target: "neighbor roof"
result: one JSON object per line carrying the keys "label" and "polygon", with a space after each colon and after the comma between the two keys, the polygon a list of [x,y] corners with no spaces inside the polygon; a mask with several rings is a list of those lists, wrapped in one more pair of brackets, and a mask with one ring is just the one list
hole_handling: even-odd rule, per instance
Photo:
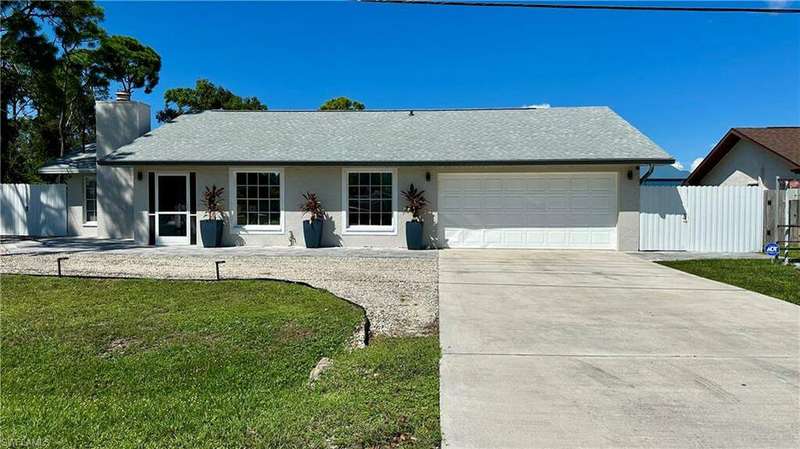
{"label": "neighbor roof", "polygon": [[423,164],[648,163],[672,163],[672,158],[657,145],[607,107],[580,107],[575,108],[523,109],[495,109],[384,111],[207,111],[199,114],[183,115],[110,154],[100,163],[114,165],[162,164],[271,164],[294,165],[334,164],[365,165],[388,164],[402,165]]}
{"label": "neighbor roof", "polygon": [[46,162],[39,170],[39,174],[65,174],[96,173],[96,143],[85,144],[82,149],[75,149],[61,157]]}
{"label": "neighbor roof", "polygon": [[773,153],[784,159],[793,171],[800,170],[800,127],[767,127],[765,128],[733,128],[723,137],[685,181],[686,184],[698,183],[741,139],[746,139],[755,143],[764,149]]}

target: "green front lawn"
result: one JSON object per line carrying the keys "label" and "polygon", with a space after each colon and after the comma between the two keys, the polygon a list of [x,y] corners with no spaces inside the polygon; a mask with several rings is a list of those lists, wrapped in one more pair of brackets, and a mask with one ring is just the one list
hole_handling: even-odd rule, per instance
{"label": "green front lawn", "polygon": [[691,260],[658,262],[664,265],[710,279],[726,283],[777,298],[796,304],[800,304],[800,271],[793,266],[788,266],[761,259],[716,259],[714,260]]}
{"label": "green front lawn", "polygon": [[[98,280],[20,276],[2,276],[0,347],[3,368],[0,374],[0,447],[109,448],[241,448],[392,447],[395,443],[428,449],[439,444],[438,397],[438,342],[436,337],[377,339],[366,349],[349,352],[343,348],[362,318],[359,309],[327,293],[297,285],[263,281],[216,281]],[[333,365],[312,388],[307,383],[309,372],[323,356],[333,358]]]}

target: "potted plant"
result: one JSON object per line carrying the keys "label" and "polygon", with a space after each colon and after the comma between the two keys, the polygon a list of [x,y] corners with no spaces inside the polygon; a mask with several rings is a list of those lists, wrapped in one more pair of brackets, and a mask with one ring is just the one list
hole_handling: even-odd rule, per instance
{"label": "potted plant", "polygon": [[421,215],[428,205],[428,201],[423,194],[426,192],[418,190],[412,183],[408,190],[401,192],[406,202],[405,211],[412,213],[412,220],[406,223],[406,239],[408,249],[415,250],[425,249],[423,234],[423,221]]}
{"label": "potted plant", "polygon": [[202,203],[206,210],[207,219],[201,220],[200,225],[201,237],[204,247],[218,247],[222,246],[222,238],[224,227],[224,206],[222,197],[224,192],[224,187],[217,188],[215,184],[210,187],[206,186],[205,190],[202,196]]}
{"label": "potted plant", "polygon": [[325,217],[325,212],[316,194],[311,192],[306,192],[303,196],[304,201],[300,206],[304,216],[309,214],[309,219],[303,221],[303,231],[306,248],[319,248],[321,245],[323,225]]}

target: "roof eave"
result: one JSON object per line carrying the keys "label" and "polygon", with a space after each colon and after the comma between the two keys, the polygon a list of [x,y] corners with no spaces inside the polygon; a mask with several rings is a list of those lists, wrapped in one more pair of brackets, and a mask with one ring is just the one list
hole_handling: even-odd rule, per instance
{"label": "roof eave", "polygon": [[576,159],[554,160],[436,160],[414,161],[386,161],[382,160],[370,161],[308,161],[304,160],[284,161],[262,160],[222,160],[218,161],[204,160],[113,160],[105,159],[98,161],[98,165],[109,166],[193,165],[210,166],[265,165],[294,166],[387,166],[478,166],[523,165],[640,165],[644,164],[667,165],[676,162],[671,158],[625,158],[621,159]]}
{"label": "roof eave", "polygon": [[738,132],[731,128],[709,152],[703,159],[699,165],[694,169],[684,181],[682,185],[692,185],[699,182],[727,153],[742,137]]}
{"label": "roof eave", "polygon": [[93,168],[89,168],[57,167],[51,168],[42,168],[38,170],[38,174],[50,175],[73,174],[95,174],[97,170]]}

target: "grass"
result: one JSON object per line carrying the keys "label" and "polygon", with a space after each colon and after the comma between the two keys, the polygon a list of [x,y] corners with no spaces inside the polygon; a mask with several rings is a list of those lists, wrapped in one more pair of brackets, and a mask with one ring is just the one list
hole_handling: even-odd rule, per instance
{"label": "grass", "polygon": [[716,260],[692,260],[660,262],[661,264],[706,278],[722,282],[777,298],[796,304],[800,304],[800,271],[793,266],[788,266],[761,259],[718,259]]}
{"label": "grass", "polygon": [[[433,447],[439,445],[438,396],[438,342],[435,337],[375,339],[367,349],[348,351],[343,348],[361,319],[360,309],[330,294],[297,285],[263,281],[234,281],[210,282],[138,280],[98,280],[21,276],[2,276],[0,400],[0,447],[105,448],[241,448],[394,447],[398,446]],[[332,357],[333,365],[314,386],[308,386],[308,373],[322,356]]]}

